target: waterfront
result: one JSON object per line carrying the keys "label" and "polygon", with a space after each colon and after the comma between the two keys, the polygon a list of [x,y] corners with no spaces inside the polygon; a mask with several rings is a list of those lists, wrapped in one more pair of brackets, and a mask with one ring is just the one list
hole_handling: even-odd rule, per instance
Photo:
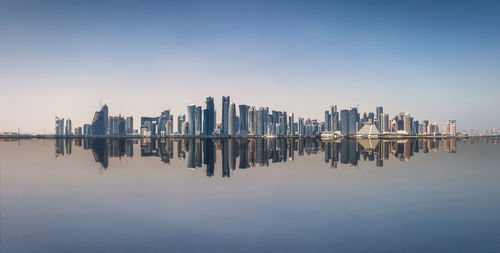
{"label": "waterfront", "polygon": [[499,151],[498,138],[476,138],[468,140],[399,140],[389,141],[367,140],[340,140],[336,142],[323,142],[314,138],[292,139],[288,138],[266,139],[145,139],[60,138],[56,139],[38,139],[0,140],[1,198],[0,252],[287,252],[492,252],[500,249],[500,186]]}

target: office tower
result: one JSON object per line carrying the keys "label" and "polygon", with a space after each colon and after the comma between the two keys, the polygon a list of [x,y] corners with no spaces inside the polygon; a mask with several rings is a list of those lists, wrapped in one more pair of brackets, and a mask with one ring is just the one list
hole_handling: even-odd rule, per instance
{"label": "office tower", "polygon": [[256,130],[256,110],[254,106],[251,106],[248,111],[248,130],[249,134],[254,135]]}
{"label": "office tower", "polygon": [[231,136],[235,136],[237,131],[236,120],[236,108],[234,103],[231,103],[229,107],[228,114],[228,132],[227,134]]}
{"label": "office tower", "polygon": [[345,110],[341,110],[340,114],[341,124],[341,133],[344,134],[349,134],[350,131],[349,130],[349,110],[343,109]]}
{"label": "office tower", "polygon": [[91,135],[94,136],[105,136],[108,128],[108,108],[106,104],[101,108],[101,110],[100,111],[96,111],[91,125]]}
{"label": "office tower", "polygon": [[256,119],[256,135],[260,135],[261,136],[265,134],[265,122],[267,115],[265,108],[261,107],[260,107],[257,112]]}
{"label": "office tower", "polygon": [[89,124],[84,124],[83,129],[83,135],[89,137],[87,136],[91,136],[91,125]]}
{"label": "office tower", "polygon": [[223,96],[222,99],[222,115],[221,134],[223,135],[227,135],[228,133],[228,117],[230,102],[230,97],[228,96]]}
{"label": "office tower", "polygon": [[124,130],[124,122],[122,126],[122,119],[124,119],[120,116],[109,116],[108,119],[108,126],[107,135],[117,136],[123,134]]}
{"label": "office tower", "polygon": [[204,130],[203,128],[204,135],[212,135],[215,125],[215,112],[214,101],[212,97],[207,97],[206,100],[206,108],[204,111],[204,123],[203,121]]}
{"label": "office tower", "polygon": [[55,135],[60,136],[64,135],[64,118],[55,117]]}
{"label": "office tower", "polygon": [[417,134],[419,129],[419,121],[417,120],[413,120],[413,117],[412,119],[412,134]]}
{"label": "office tower", "polygon": [[382,116],[383,112],[383,108],[382,106],[378,106],[377,108],[376,106],[376,119],[380,120]]}
{"label": "office tower", "polygon": [[182,125],[182,135],[190,135],[190,131],[189,122],[184,121]]}
{"label": "office tower", "polygon": [[172,121],[173,121],[173,115],[170,114],[170,110],[163,110],[165,111],[161,112],[158,122],[158,135],[161,136],[166,136],[172,134],[169,132],[168,125],[172,123],[168,123]]}
{"label": "office tower", "polygon": [[159,117],[141,117],[141,124],[140,131],[141,135],[148,136],[157,136],[158,132],[158,125]]}
{"label": "office tower", "polygon": [[382,114],[381,116],[381,120],[379,124],[381,125],[380,133],[381,132],[390,132],[389,123],[389,115],[387,114]]}
{"label": "office tower", "polygon": [[304,135],[305,133],[305,131],[304,118],[299,117],[298,122],[298,134],[300,135]]}
{"label": "office tower", "polygon": [[185,122],[186,118],[187,117],[183,114],[184,115],[178,115],[177,120],[177,133],[181,135],[183,134],[183,123]]}
{"label": "office tower", "polygon": [[331,131],[336,131],[340,130],[339,121],[339,113],[337,110],[337,106],[335,105],[331,105],[330,108],[330,115],[331,121],[330,128],[331,126]]}
{"label": "office tower", "polygon": [[134,133],[133,124],[133,118],[132,116],[128,116],[126,119],[126,133],[128,134],[132,134]]}
{"label": "office tower", "polygon": [[239,129],[240,135],[247,135],[248,133],[248,116],[249,106],[245,105],[239,105],[239,111],[240,115],[239,122]]}
{"label": "office tower", "polygon": [[449,131],[449,134],[453,136],[456,136],[456,120],[450,120],[448,121],[450,129]]}
{"label": "office tower", "polygon": [[202,132],[202,108],[201,106],[197,106],[195,109],[195,135],[200,135]]}
{"label": "office tower", "polygon": [[74,135],[78,136],[82,136],[83,133],[82,128],[83,127],[76,127],[74,131]]}
{"label": "office tower", "polygon": [[189,127],[188,135],[194,136],[195,134],[195,114],[196,106],[193,104],[187,106],[187,111]]}
{"label": "office tower", "polygon": [[421,125],[421,131],[418,133],[422,134],[426,134],[428,133],[427,130],[429,123],[429,121],[428,120],[424,120]]}
{"label": "office tower", "polygon": [[292,113],[290,117],[289,123],[290,127],[290,135],[295,135],[295,129],[294,114]]}
{"label": "office tower", "polygon": [[72,134],[72,123],[71,119],[67,119],[66,121],[65,134],[67,136],[71,136]]}
{"label": "office tower", "polygon": [[404,130],[407,134],[411,134],[412,133],[411,128],[412,127],[411,124],[411,118],[410,114],[406,113],[408,114],[404,114],[403,123],[403,132]]}
{"label": "office tower", "polygon": [[331,119],[331,115],[329,111],[327,109],[325,112],[325,121],[324,119],[325,125],[325,129],[323,130],[327,131],[331,131],[332,130],[331,125],[332,121]]}
{"label": "office tower", "polygon": [[281,134],[283,135],[287,135],[288,133],[288,124],[287,119],[288,121],[287,113],[285,112],[283,112],[282,120],[282,124],[281,128],[282,128]]}

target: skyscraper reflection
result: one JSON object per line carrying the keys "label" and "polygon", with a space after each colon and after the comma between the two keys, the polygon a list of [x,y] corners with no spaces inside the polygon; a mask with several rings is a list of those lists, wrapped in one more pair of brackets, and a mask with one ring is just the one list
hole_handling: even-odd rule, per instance
{"label": "skyscraper reflection", "polygon": [[[339,164],[358,167],[360,161],[367,162],[375,162],[376,167],[384,167],[384,161],[389,159],[391,154],[398,160],[407,161],[416,153],[426,153],[439,150],[439,142],[442,142],[442,150],[453,153],[457,152],[457,139],[451,139],[436,140],[432,139],[371,140],[357,140],[345,139],[325,142],[314,138],[240,138],[202,139],[194,138],[175,140],[168,138],[147,138],[138,140],[122,138],[75,138],[71,139],[57,138],[55,142],[55,157],[70,155],[74,152],[72,144],[85,150],[91,150],[95,161],[105,169],[109,167],[109,158],[134,157],[134,146],[138,145],[141,157],[159,157],[162,162],[169,165],[174,157],[175,147],[178,159],[183,160],[187,158],[186,167],[192,169],[205,167],[207,176],[210,177],[214,175],[217,154],[219,149],[222,158],[221,165],[221,171],[222,177],[230,177],[231,170],[251,168],[258,166],[268,166],[275,163],[282,163],[295,160],[295,155],[302,156],[311,156],[323,153],[324,162],[334,168],[338,168]],[[475,138],[472,142],[479,142]],[[484,142],[492,142],[485,139]]]}

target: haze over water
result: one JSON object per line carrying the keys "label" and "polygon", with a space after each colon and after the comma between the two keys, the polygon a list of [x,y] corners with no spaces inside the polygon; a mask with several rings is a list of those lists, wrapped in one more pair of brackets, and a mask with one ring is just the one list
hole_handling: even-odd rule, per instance
{"label": "haze over water", "polygon": [[180,140],[80,139],[0,140],[0,174],[1,178],[0,225],[1,252],[386,252],[494,252],[500,249],[500,179],[498,139],[400,141],[391,142],[361,141],[322,142],[315,139],[248,139],[210,140],[188,139]]}

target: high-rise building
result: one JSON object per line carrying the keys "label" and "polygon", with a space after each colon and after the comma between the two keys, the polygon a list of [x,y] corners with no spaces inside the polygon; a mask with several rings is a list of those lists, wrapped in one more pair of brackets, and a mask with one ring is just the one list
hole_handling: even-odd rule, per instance
{"label": "high-rise building", "polygon": [[298,134],[301,135],[305,135],[305,129],[304,118],[299,117],[298,122]]}
{"label": "high-rise building", "polygon": [[337,107],[336,105],[332,105],[330,106],[331,124],[331,131],[336,131],[340,130],[339,121],[339,112],[337,111]]}
{"label": "high-rise building", "polygon": [[102,110],[95,112],[93,120],[91,126],[91,135],[94,136],[105,136],[108,128],[108,108],[106,104],[100,109]]}
{"label": "high-rise building", "polygon": [[381,117],[381,119],[380,123],[381,127],[380,132],[390,132],[389,121],[389,115],[387,114],[382,114]]}
{"label": "high-rise building", "polygon": [[173,133],[172,124],[173,126],[173,116],[174,115],[170,114],[170,110],[163,110],[165,111],[161,112],[158,122],[158,135],[162,136],[166,136],[174,134]]}
{"label": "high-rise building", "polygon": [[84,124],[83,127],[83,135],[87,137],[90,136],[91,136],[91,125],[89,124]]}
{"label": "high-rise building", "polygon": [[195,134],[196,125],[195,124],[195,115],[196,105],[192,104],[187,106],[187,111],[189,127],[188,135],[194,136]]}
{"label": "high-rise building", "polygon": [[140,131],[141,135],[148,136],[156,136],[159,134],[158,131],[158,125],[159,117],[141,117],[141,124]]}
{"label": "high-rise building", "polygon": [[214,101],[212,97],[207,97],[206,100],[206,108],[204,111],[204,130],[203,128],[204,135],[212,135],[213,132],[215,127],[215,112]]}
{"label": "high-rise building", "polygon": [[456,120],[449,120],[450,128],[450,135],[455,136],[456,136],[457,133],[456,128]]}
{"label": "high-rise building", "polygon": [[247,135],[248,133],[248,116],[249,106],[245,105],[239,105],[239,111],[240,115],[239,120],[239,129],[240,135]]}
{"label": "high-rise building", "polygon": [[183,123],[185,122],[186,118],[186,117],[183,113],[182,115],[178,115],[177,120],[177,133],[180,135],[184,134],[183,133]]}
{"label": "high-rise building", "polygon": [[383,112],[383,108],[382,106],[378,106],[377,108],[376,106],[376,119],[380,120],[382,116]]}
{"label": "high-rise building", "polygon": [[64,118],[55,117],[55,135],[60,136],[64,135]]}
{"label": "high-rise building", "polygon": [[412,125],[411,118],[410,114],[406,113],[405,115],[404,113],[403,124],[404,125],[403,132],[404,130],[407,134],[411,134],[412,132]]}
{"label": "high-rise building", "polygon": [[128,116],[126,119],[126,133],[128,134],[132,134],[134,133],[133,122],[133,118],[132,116]]}
{"label": "high-rise building", "polygon": [[67,136],[71,136],[72,134],[72,123],[71,119],[67,119],[66,121],[65,134]]}
{"label": "high-rise building", "polygon": [[282,119],[281,134],[283,135],[287,135],[288,133],[288,119],[287,114],[284,110],[282,117]]}
{"label": "high-rise building", "polygon": [[202,132],[202,107],[200,106],[196,106],[195,111],[195,135],[200,135]]}
{"label": "high-rise building", "polygon": [[265,129],[266,125],[265,123],[267,115],[265,108],[261,107],[260,107],[257,112],[256,119],[256,135],[265,135]]}
{"label": "high-rise building", "polygon": [[292,113],[290,117],[289,126],[290,124],[290,135],[295,135],[295,129],[294,114]]}
{"label": "high-rise building", "polygon": [[74,135],[77,136],[82,136],[83,132],[83,131],[82,127],[76,127],[74,130]]}
{"label": "high-rise building", "polygon": [[231,136],[235,136],[237,132],[236,112],[236,108],[234,103],[231,103],[229,108],[228,115],[228,132],[227,134]]}
{"label": "high-rise building", "polygon": [[340,129],[342,134],[349,134],[349,110],[348,110],[345,109],[340,111],[341,129]]}
{"label": "high-rise building", "polygon": [[223,135],[227,135],[228,133],[228,117],[230,101],[230,97],[228,96],[223,96],[222,99],[222,117],[221,134]]}
{"label": "high-rise building", "polygon": [[358,130],[359,124],[358,126],[359,120],[359,115],[357,109],[358,108],[352,108],[349,112],[349,134],[356,134]]}
{"label": "high-rise building", "polygon": [[253,106],[252,105],[249,109],[248,114],[248,126],[249,134],[253,134],[252,135],[256,134],[256,108]]}
{"label": "high-rise building", "polygon": [[331,125],[332,121],[331,119],[331,115],[329,111],[327,109],[325,112],[325,121],[324,119],[326,131],[330,131],[332,130]]}

